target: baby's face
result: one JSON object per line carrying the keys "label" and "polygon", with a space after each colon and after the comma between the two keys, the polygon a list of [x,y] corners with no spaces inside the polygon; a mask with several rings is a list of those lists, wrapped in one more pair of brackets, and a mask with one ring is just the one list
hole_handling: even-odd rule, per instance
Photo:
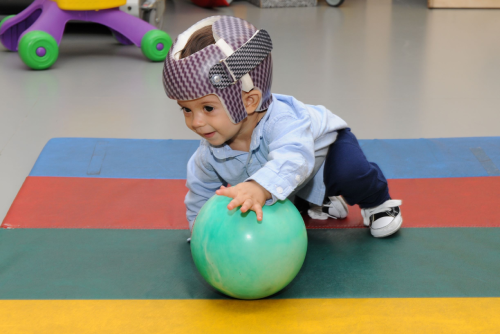
{"label": "baby's face", "polygon": [[198,99],[186,101],[177,101],[183,112],[185,118],[185,122],[188,128],[207,140],[212,146],[219,146],[230,140],[236,136],[241,127],[241,122],[237,124],[233,124],[226,113],[219,99],[216,95],[208,95]]}

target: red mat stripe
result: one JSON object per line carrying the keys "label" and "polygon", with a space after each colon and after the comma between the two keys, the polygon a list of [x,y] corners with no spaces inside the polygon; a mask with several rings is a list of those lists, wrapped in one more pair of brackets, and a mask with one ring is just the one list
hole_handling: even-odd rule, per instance
{"label": "red mat stripe", "polygon": [[[185,180],[151,179],[117,179],[95,178],[53,177],[28,177],[21,189],[2,225],[3,228],[94,228],[117,229],[188,229],[183,201],[186,191]],[[403,200],[402,212],[404,219],[403,227],[500,227],[500,177],[473,177],[469,178],[394,179],[389,181],[391,197]],[[359,208],[351,207],[348,219],[319,221],[305,217],[307,228],[363,228]]]}
{"label": "red mat stripe", "polygon": [[116,229],[188,229],[185,215],[184,197],[186,192],[185,180],[145,179],[115,179],[93,178],[53,177],[28,177],[25,181],[11,207],[2,225],[3,228],[93,228]]}

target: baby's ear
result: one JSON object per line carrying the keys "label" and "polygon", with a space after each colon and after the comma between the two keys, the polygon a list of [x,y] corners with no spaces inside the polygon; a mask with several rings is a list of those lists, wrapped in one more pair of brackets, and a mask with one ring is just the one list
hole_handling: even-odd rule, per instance
{"label": "baby's ear", "polygon": [[262,95],[261,91],[257,89],[253,89],[252,91],[246,92],[242,91],[242,99],[246,110],[248,114],[249,115],[253,114],[256,110],[260,104],[261,99]]}

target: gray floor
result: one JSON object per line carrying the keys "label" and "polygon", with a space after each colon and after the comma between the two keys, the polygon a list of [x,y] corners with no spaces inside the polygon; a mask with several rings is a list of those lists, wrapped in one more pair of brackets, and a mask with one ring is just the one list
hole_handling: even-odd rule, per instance
{"label": "gray floor", "polygon": [[[236,2],[227,8],[210,10],[196,7],[187,0],[176,0],[170,4],[163,29],[174,37],[197,21],[207,16],[219,14],[239,16],[270,32],[274,42],[274,92],[292,95],[307,103],[324,105],[346,120],[359,138],[392,138],[500,136],[500,44],[498,38],[500,27],[500,10],[427,10],[425,0],[347,0],[341,8],[329,7],[321,0],[317,8],[261,9],[246,2]],[[15,53],[8,52],[0,45],[0,222],[2,220],[44,145],[50,138],[63,136],[76,137],[150,138],[196,139],[183,123],[183,117],[175,103],[166,98],[160,79],[162,64],[147,62],[138,48],[118,45],[110,35],[68,34],[62,40],[59,59],[51,70],[37,72],[28,70]]]}

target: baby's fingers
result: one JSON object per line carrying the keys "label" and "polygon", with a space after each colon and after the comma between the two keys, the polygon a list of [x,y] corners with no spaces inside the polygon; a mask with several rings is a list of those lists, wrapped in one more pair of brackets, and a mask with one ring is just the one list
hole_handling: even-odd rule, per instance
{"label": "baby's fingers", "polygon": [[219,189],[214,192],[218,195],[223,195],[221,196],[225,195],[225,192],[226,188],[223,186],[221,186],[220,189]]}
{"label": "baby's fingers", "polygon": [[240,210],[242,210],[240,211],[244,213],[246,212],[250,209],[251,209],[253,205],[253,201],[250,199],[248,199],[244,201]]}
{"label": "baby's fingers", "polygon": [[235,198],[227,205],[228,210],[231,210],[243,204],[243,201],[239,198]]}
{"label": "baby's fingers", "polygon": [[217,190],[216,189],[216,194],[219,195],[234,198],[236,194],[236,192],[231,188],[227,188],[223,186],[221,186],[221,188]]}
{"label": "baby's fingers", "polygon": [[261,204],[255,204],[252,208],[252,210],[256,213],[258,222],[259,221],[262,221],[263,217],[263,213],[262,208],[260,205]]}

